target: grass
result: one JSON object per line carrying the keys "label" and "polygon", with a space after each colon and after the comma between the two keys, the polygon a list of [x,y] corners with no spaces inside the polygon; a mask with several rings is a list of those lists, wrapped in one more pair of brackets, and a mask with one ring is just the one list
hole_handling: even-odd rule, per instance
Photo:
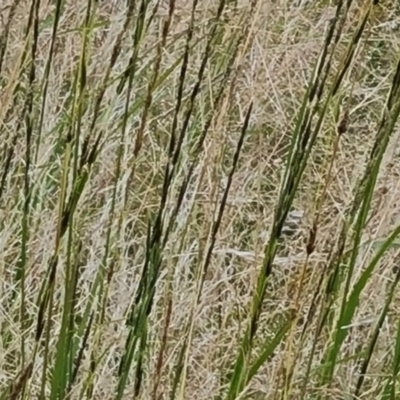
{"label": "grass", "polygon": [[139,0],[126,2],[10,0],[0,6],[0,252],[0,399],[221,399],[395,399],[399,397],[400,337],[399,293],[398,122],[400,108],[399,6],[395,1],[304,1],[300,2]]}

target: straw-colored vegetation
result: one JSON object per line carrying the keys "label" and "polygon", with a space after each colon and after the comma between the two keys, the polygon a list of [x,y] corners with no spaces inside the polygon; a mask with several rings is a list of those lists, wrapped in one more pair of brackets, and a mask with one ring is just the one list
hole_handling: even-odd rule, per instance
{"label": "straw-colored vegetation", "polygon": [[149,399],[153,400],[316,399],[399,399],[400,355],[399,267],[400,224],[400,155],[398,119],[400,111],[400,3],[394,0],[235,0],[1,0],[0,13],[0,399]]}

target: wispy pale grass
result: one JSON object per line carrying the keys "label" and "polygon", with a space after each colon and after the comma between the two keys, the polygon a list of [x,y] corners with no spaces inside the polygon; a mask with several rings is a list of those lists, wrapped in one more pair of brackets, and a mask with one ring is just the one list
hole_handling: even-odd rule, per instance
{"label": "wispy pale grass", "polygon": [[396,399],[399,395],[400,323],[398,285],[399,216],[398,119],[400,111],[400,43],[396,32],[400,22],[398,2],[358,1],[168,1],[12,0],[0,5],[0,399],[9,399],[285,399]]}

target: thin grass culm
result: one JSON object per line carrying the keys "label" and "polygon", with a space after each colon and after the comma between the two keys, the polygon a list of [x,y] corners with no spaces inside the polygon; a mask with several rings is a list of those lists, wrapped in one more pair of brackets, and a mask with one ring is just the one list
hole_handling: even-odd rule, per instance
{"label": "thin grass culm", "polygon": [[400,7],[396,0],[378,1],[143,0],[115,1],[73,0],[3,0],[0,7],[0,400],[52,399],[250,400],[365,399],[392,400],[400,398],[400,314],[399,310],[400,188],[400,62],[399,43]]}

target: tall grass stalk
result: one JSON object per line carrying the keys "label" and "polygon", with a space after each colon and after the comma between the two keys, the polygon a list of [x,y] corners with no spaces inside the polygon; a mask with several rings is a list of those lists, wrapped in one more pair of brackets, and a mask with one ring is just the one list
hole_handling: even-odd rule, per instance
{"label": "tall grass stalk", "polygon": [[[298,116],[295,130],[292,135],[291,146],[285,171],[276,206],[273,224],[268,243],[266,247],[262,267],[257,282],[250,313],[249,323],[243,338],[230,383],[227,399],[231,400],[236,398],[244,388],[247,380],[246,376],[249,368],[249,356],[256,333],[269,278],[272,272],[272,265],[278,249],[278,241],[281,236],[284,223],[291,207],[309,156],[325,117],[330,100],[336,93],[344,77],[344,73],[349,67],[354,50],[360,35],[356,33],[354,45],[349,47],[342,68],[337,74],[326,99],[322,100],[328,75],[331,67],[332,53],[329,57],[329,48],[333,51],[340,37],[340,29],[344,25],[340,25],[335,36],[335,29],[343,7],[344,11],[342,18],[346,19],[347,9],[350,5],[339,2],[336,9],[336,18],[330,23],[325,40],[324,46],[306,93]],[[312,129],[312,121],[319,111],[315,127]],[[323,101],[323,106],[318,110],[320,101]]]}
{"label": "tall grass stalk", "polygon": [[400,73],[395,26],[400,15],[396,2],[339,0],[335,2],[189,1],[130,0],[126,2],[73,1],[11,0],[0,7],[0,399],[143,399],[292,399],[359,398],[395,399],[399,397],[400,329],[397,305],[400,274],[397,267],[399,246],[397,132],[400,109]]}

